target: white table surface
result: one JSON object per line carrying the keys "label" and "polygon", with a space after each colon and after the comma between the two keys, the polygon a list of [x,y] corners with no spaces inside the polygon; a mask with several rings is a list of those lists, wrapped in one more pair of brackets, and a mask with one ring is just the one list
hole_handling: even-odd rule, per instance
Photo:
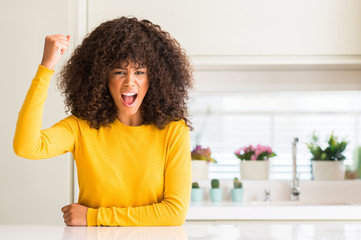
{"label": "white table surface", "polygon": [[166,239],[177,240],[193,239],[202,240],[231,240],[235,239],[254,240],[357,240],[361,239],[361,221],[346,221],[342,222],[338,221],[280,221],[239,221],[235,222],[226,222],[218,223],[212,222],[206,223],[186,222],[183,226],[173,227],[75,227],[43,225],[0,225],[0,239],[5,240],[25,240],[50,240],[54,239],[59,240],[107,240],[124,239],[141,240],[145,239],[158,240]]}
{"label": "white table surface", "polygon": [[242,203],[226,202],[218,203],[205,202],[201,203],[191,203],[186,219],[189,220],[210,220],[214,219],[221,220],[296,220],[343,220],[345,221],[350,220],[361,221],[361,205],[314,205],[310,204],[300,205],[285,205],[283,206],[271,205],[275,202],[271,202],[267,206],[267,202],[263,202],[263,205],[253,205],[250,203]]}

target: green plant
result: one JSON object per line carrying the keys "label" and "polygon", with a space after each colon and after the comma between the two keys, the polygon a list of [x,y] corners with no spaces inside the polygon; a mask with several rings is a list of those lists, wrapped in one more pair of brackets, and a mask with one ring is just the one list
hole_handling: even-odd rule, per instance
{"label": "green plant", "polygon": [[200,145],[198,145],[192,150],[191,155],[192,160],[204,160],[210,162],[217,163],[217,161],[213,158],[211,156],[211,151],[209,147],[207,148],[202,148],[202,146]]}
{"label": "green plant", "polygon": [[242,182],[240,181],[239,180],[237,177],[235,177],[233,183],[234,183],[234,187],[235,189],[238,188],[242,188]]}
{"label": "green plant", "polygon": [[211,181],[211,185],[212,189],[219,188],[220,184],[218,179],[212,179]]}
{"label": "green plant", "polygon": [[341,153],[346,149],[348,142],[344,140],[338,141],[338,138],[333,135],[333,133],[332,132],[330,136],[325,147],[323,149],[321,145],[323,144],[318,137],[315,132],[313,132],[310,143],[306,143],[308,149],[309,149],[312,156],[311,160],[322,161],[341,161],[345,159],[345,156]]}
{"label": "green plant", "polygon": [[192,184],[192,188],[199,188],[199,186],[198,182],[193,182]]}

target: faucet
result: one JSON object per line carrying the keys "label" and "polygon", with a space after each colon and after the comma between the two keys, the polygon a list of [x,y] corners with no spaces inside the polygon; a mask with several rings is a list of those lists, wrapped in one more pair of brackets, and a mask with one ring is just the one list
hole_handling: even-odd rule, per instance
{"label": "faucet", "polygon": [[265,197],[264,201],[267,202],[271,201],[270,196],[270,190],[269,189],[265,189]]}
{"label": "faucet", "polygon": [[292,143],[292,156],[293,154],[292,163],[292,174],[291,193],[291,200],[294,201],[298,201],[299,199],[300,192],[299,183],[299,178],[297,174],[297,170],[296,155],[296,145],[298,141],[298,138],[294,138],[294,140]]}

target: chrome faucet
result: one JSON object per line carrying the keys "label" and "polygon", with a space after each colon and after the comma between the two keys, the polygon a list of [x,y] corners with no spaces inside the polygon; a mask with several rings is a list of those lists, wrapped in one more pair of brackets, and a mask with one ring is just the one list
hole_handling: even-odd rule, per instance
{"label": "chrome faucet", "polygon": [[291,193],[291,200],[294,201],[298,201],[299,199],[300,192],[299,183],[299,178],[297,174],[297,170],[296,155],[296,145],[298,141],[298,138],[294,138],[294,140],[292,143],[292,157],[293,155],[292,163],[292,174]]}
{"label": "chrome faucet", "polygon": [[271,201],[270,196],[270,190],[269,189],[265,189],[265,196],[264,201],[267,202]]}

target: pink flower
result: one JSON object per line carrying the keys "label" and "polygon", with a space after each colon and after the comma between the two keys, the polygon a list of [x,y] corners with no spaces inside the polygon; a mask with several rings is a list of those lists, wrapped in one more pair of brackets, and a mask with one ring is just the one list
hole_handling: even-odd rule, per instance
{"label": "pink flower", "polygon": [[272,150],[272,148],[268,146],[264,146],[260,144],[255,145],[257,146],[250,145],[242,147],[236,150],[234,153],[237,157],[238,158],[242,160],[250,160],[254,161],[259,160],[267,160],[272,157],[276,156],[276,155]]}
{"label": "pink flower", "polygon": [[248,148],[253,151],[255,151],[257,149],[252,146],[254,145],[249,145],[249,147]]}
{"label": "pink flower", "polygon": [[266,145],[266,150],[268,153],[272,153],[272,151],[271,147],[267,146]]}
{"label": "pink flower", "polygon": [[234,154],[238,155],[242,154],[241,153],[242,148],[240,148],[234,152]]}

